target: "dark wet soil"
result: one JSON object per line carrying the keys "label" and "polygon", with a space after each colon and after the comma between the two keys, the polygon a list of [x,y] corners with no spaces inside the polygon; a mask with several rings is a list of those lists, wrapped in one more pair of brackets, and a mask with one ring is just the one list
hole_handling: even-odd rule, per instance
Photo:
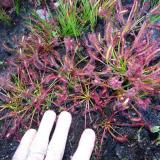
{"label": "dark wet soil", "polygon": [[[129,136],[129,142],[119,143],[116,141],[109,135],[104,139],[100,160],[160,160],[160,146],[156,146],[155,141],[157,134],[152,134],[149,130],[142,128],[136,128],[124,127],[119,129],[119,132],[123,133],[127,133]],[[17,47],[14,40],[13,40],[15,36],[20,37],[28,32],[25,26],[25,23],[23,17],[29,14],[29,9],[20,14],[20,15],[15,17],[14,12],[12,16],[14,19],[14,23],[10,26],[6,26],[0,23],[0,74],[6,70],[2,62],[13,55],[9,53],[3,48],[4,42],[12,48],[16,48]],[[76,116],[73,116],[73,120],[69,135],[69,136],[63,160],[70,160],[71,155],[75,152],[81,135],[84,129],[84,117],[80,115]],[[19,143],[13,137],[9,139],[0,139],[0,160],[10,160],[14,153]],[[143,113],[145,120],[149,122],[152,125],[160,125],[160,112],[152,109]],[[94,121],[101,119],[100,115],[94,114],[93,116]],[[95,156],[94,152],[90,160],[95,160],[99,159]],[[92,124],[89,120],[87,126],[89,128]],[[155,102],[159,105],[159,96]],[[99,139],[101,135],[97,135],[97,139]],[[99,147],[96,143],[95,148]],[[26,8],[30,8],[27,5]],[[100,30],[102,29],[97,29]]]}
{"label": "dark wet soil", "polygon": [[5,139],[7,140],[1,139],[0,140],[0,160],[11,160],[12,157],[18,145],[18,142],[14,140],[9,140]]}
{"label": "dark wet soil", "polygon": [[13,53],[15,52],[8,52],[6,48],[3,46],[7,46],[13,49],[16,49],[17,47],[16,43],[19,39],[19,38],[28,33],[28,31],[26,27],[26,18],[30,13],[30,5],[27,3],[23,3],[24,8],[21,8],[20,14],[18,15],[14,12],[9,13],[7,9],[6,13],[11,17],[11,23],[9,25],[5,25],[4,23],[0,21],[0,72],[2,72],[5,68],[5,66],[3,64],[5,60],[15,54]]}

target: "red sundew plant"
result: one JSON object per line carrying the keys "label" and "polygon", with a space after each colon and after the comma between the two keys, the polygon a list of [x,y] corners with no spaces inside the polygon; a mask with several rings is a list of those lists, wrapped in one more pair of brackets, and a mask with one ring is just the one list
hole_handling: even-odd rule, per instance
{"label": "red sundew plant", "polygon": [[[150,16],[159,13],[160,5],[151,11],[145,18],[138,33],[134,25],[137,23],[134,17],[136,17],[136,13],[142,13],[144,12],[138,11],[138,1],[134,1],[134,2],[129,15],[127,19],[124,18],[119,10],[123,8],[123,7],[119,2],[116,13],[118,22],[108,22],[106,25],[105,35],[104,38],[99,37],[94,34],[89,35],[89,40],[90,44],[88,45],[90,48],[89,53],[95,60],[100,62],[103,67],[101,72],[109,70],[102,75],[109,75],[108,78],[101,78],[101,82],[102,81],[107,83],[108,87],[112,89],[112,94],[115,98],[114,102],[114,106],[112,107],[113,113],[109,119],[108,118],[102,123],[100,125],[104,130],[101,141],[101,145],[106,132],[111,134],[113,138],[121,142],[127,140],[127,136],[118,133],[113,126],[128,126],[133,127],[142,126],[149,127],[149,124],[144,120],[140,110],[145,110],[151,105],[153,105],[151,95],[159,95],[160,91],[160,74],[159,70],[160,66],[159,60],[158,63],[156,60],[160,54],[160,47],[159,38],[155,39],[153,37],[153,28],[158,25],[151,22]],[[126,117],[131,123],[127,123],[117,124],[115,116],[117,112]],[[131,113],[127,110],[131,110],[136,113],[136,117],[133,117]],[[132,42],[128,43],[127,38],[132,35]],[[119,27],[118,23],[123,25]]]}
{"label": "red sundew plant", "polygon": [[[108,15],[114,18],[107,18],[104,34],[92,33],[83,39],[75,41],[74,38],[67,37],[62,41],[54,37],[48,42],[41,35],[32,33],[27,36],[22,37],[19,46],[18,54],[12,59],[6,62],[9,66],[10,71],[7,77],[0,77],[1,83],[0,98],[4,103],[0,107],[1,115],[0,120],[6,121],[3,134],[8,133],[7,136],[11,136],[20,126],[26,129],[33,124],[39,125],[40,116],[48,109],[54,109],[58,111],[65,110],[69,111],[75,114],[81,113],[85,118],[85,127],[88,116],[91,122],[93,121],[91,112],[97,112],[101,114],[103,121],[96,125],[103,130],[101,145],[104,137],[108,132],[116,141],[123,142],[128,140],[127,135],[120,134],[117,130],[118,127],[141,127],[139,126],[149,127],[149,122],[146,122],[141,112],[148,109],[150,106],[154,107],[152,103],[152,97],[160,93],[160,64],[157,60],[160,53],[160,39],[154,37],[154,31],[159,29],[159,23],[151,21],[150,17],[159,14],[160,10],[160,5],[153,9],[145,16],[146,6],[145,2],[140,10],[140,1],[134,0],[133,4],[129,6],[122,6],[121,1],[114,2],[115,11],[114,15],[109,14],[104,9],[103,16]],[[117,115],[124,117],[128,120],[120,123],[117,119]],[[8,131],[9,126],[6,119],[14,118],[12,126]],[[111,116],[106,115],[106,110],[110,110]],[[129,12],[128,8],[132,9]],[[4,113],[8,110],[7,114]]]}

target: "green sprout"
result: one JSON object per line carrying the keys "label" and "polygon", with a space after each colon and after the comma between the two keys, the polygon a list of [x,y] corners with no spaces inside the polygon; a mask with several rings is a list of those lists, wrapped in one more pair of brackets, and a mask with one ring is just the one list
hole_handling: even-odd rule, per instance
{"label": "green sprout", "polygon": [[158,136],[156,140],[156,145],[160,145],[160,126],[154,126],[151,128],[151,132],[154,133],[158,133]]}
{"label": "green sprout", "polygon": [[57,19],[59,24],[58,31],[60,33],[64,36],[66,35],[71,36],[76,36],[76,37],[80,35],[82,31],[82,27],[79,23],[77,16],[77,0],[73,3],[75,4],[68,3],[64,4],[61,0],[59,1],[60,5],[57,11]]}
{"label": "green sprout", "polygon": [[8,15],[7,14],[5,10],[1,9],[0,10],[0,22],[5,23],[3,24],[10,25],[11,23],[11,17]]}
{"label": "green sprout", "polygon": [[60,4],[58,9],[57,12],[57,20],[59,25],[58,25],[57,29],[59,33],[63,36],[73,36],[77,37],[81,35],[84,31],[87,31],[88,27],[89,26],[93,32],[93,30],[97,21],[97,14],[99,1],[96,3],[92,5],[91,4],[88,0],[82,0],[80,4],[78,0],[73,1],[71,0],[70,2],[66,3],[62,2],[62,0],[60,0],[59,3]]}
{"label": "green sprout", "polygon": [[160,14],[156,14],[158,15],[151,15],[150,18],[151,23],[157,23],[155,22],[160,21]]}
{"label": "green sprout", "polygon": [[16,14],[19,15],[21,7],[21,0],[13,0],[13,2]]}
{"label": "green sprout", "polygon": [[97,22],[97,17],[98,7],[100,0],[99,0],[94,4],[93,5],[87,0],[82,0],[82,6],[81,6],[83,11],[82,14],[82,19],[83,19],[85,23],[89,23],[92,31],[93,32],[95,25]]}

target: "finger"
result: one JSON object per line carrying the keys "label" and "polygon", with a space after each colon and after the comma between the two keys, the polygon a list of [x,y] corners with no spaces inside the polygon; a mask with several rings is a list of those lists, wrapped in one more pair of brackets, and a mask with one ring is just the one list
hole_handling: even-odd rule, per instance
{"label": "finger", "polygon": [[45,160],[61,160],[63,157],[64,152],[67,139],[68,134],[70,127],[72,118],[70,113],[69,113],[65,111],[64,112],[60,112],[62,113],[60,114],[57,122],[56,127],[51,140],[48,147],[46,158]]}
{"label": "finger", "polygon": [[35,137],[32,143],[29,151],[29,156],[28,154],[27,160],[43,160],[46,153],[49,141],[49,136],[55,120],[56,118],[56,113],[50,110],[48,111],[46,111],[41,121],[39,128]]}
{"label": "finger", "polygon": [[36,130],[34,129],[29,129],[22,138],[22,139],[12,159],[13,160],[26,160],[27,155],[29,150],[29,148],[36,134]]}
{"label": "finger", "polygon": [[89,160],[93,150],[95,141],[95,132],[91,129],[85,129],[81,136],[78,147],[75,153],[72,158],[72,160]]}

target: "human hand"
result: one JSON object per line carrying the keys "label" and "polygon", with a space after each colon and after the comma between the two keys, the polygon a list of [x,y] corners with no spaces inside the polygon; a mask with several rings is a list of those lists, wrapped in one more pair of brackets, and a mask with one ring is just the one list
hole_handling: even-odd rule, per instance
{"label": "human hand", "polygon": [[[34,129],[30,129],[26,132],[21,141],[12,159],[13,160],[62,160],[69,131],[72,119],[71,115],[70,113],[65,111],[61,112],[57,121],[56,127],[53,134],[51,139],[49,143],[49,137],[54,123],[56,118],[56,113],[50,110],[46,111],[41,121],[38,131]],[[93,149],[94,147],[95,138],[95,134],[93,130],[91,129],[85,129],[82,134],[79,143],[78,147],[76,151],[71,159],[74,160],[89,160]]]}

